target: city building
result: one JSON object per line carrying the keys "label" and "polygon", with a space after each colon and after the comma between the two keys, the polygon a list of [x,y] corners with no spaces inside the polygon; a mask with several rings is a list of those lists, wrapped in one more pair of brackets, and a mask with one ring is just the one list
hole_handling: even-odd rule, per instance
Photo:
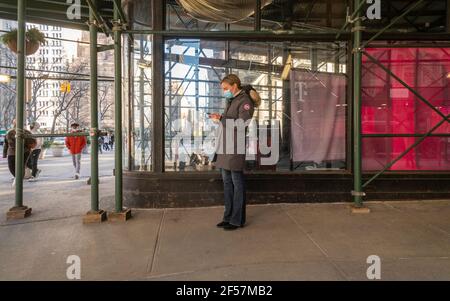
{"label": "city building", "polygon": [[[37,120],[40,124],[43,131],[51,131],[53,126],[55,131],[66,131],[70,122],[76,120],[85,126],[89,125],[89,89],[83,89],[83,93],[79,99],[72,100],[70,105],[65,109],[65,103],[61,104],[61,101],[69,102],[68,97],[64,99],[64,84],[75,88],[80,85],[86,86],[86,76],[89,72],[88,56],[89,48],[88,44],[89,38],[88,33],[77,30],[54,26],[29,23],[26,29],[36,28],[46,35],[47,40],[35,54],[26,57],[27,73],[30,78],[28,85],[27,123]],[[100,114],[99,118],[102,122],[102,127],[110,129],[114,128],[113,118],[114,114],[112,83],[110,79],[99,84],[101,101],[99,109]],[[5,45],[1,44],[0,65],[9,69],[0,68],[4,74],[14,74],[15,56]],[[106,51],[99,55],[100,67],[99,72],[107,77],[111,78],[114,69],[111,51]],[[16,28],[16,21],[0,20],[0,30],[5,32]],[[0,93],[0,104],[8,103],[10,95],[5,93]],[[112,40],[100,35],[99,44],[106,44]],[[9,88],[14,89],[14,80]],[[65,111],[58,114],[58,110]],[[84,68],[78,68],[81,64]]]}

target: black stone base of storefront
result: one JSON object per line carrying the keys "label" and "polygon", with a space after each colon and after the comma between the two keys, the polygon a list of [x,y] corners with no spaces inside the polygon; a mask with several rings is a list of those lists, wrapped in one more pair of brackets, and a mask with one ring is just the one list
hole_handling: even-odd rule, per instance
{"label": "black stone base of storefront", "polygon": [[[219,173],[211,172],[182,172],[176,173],[124,172],[124,205],[128,207],[141,208],[162,208],[215,206],[223,204],[223,184]],[[344,202],[352,202],[353,179],[351,174],[345,173],[340,174],[322,173],[299,174],[291,173],[248,173],[246,176],[247,204],[289,203]],[[381,176],[364,189],[366,196],[362,199],[366,201],[440,199],[450,199],[450,173],[404,173],[389,173]],[[363,178],[365,182],[371,175],[367,174]]]}

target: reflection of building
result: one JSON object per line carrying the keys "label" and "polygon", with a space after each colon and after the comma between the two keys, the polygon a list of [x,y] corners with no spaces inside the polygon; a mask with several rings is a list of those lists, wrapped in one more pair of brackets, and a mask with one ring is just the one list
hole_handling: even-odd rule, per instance
{"label": "reflection of building", "polygon": [[[184,130],[186,127],[187,114],[181,111],[180,104],[181,104],[182,96],[179,96],[184,94],[184,90],[179,81],[169,81],[168,84],[169,93],[166,97],[167,108],[166,111],[168,117],[166,123],[167,123],[166,132],[166,136],[172,138],[180,132]],[[168,151],[168,157],[174,160],[180,159],[180,154],[179,149],[181,149],[181,146],[177,146],[174,144],[170,144],[168,143],[166,147],[166,151]]]}
{"label": "reflection of building", "polygon": [[[61,95],[61,86],[68,78],[76,82],[77,76],[69,76],[65,74],[74,64],[89,63],[89,45],[59,40],[63,38],[75,41],[80,40],[89,43],[89,33],[55,26],[36,24],[27,24],[27,29],[35,27],[45,34],[47,40],[34,55],[27,56],[26,61],[29,75],[36,77],[47,75],[51,78],[61,78],[61,80],[44,80],[37,90],[36,100],[28,113],[35,115],[43,130],[50,130],[55,116],[55,111],[58,107],[58,99]],[[67,124],[75,119],[86,127],[89,123],[89,92],[78,101],[70,105],[67,111],[61,114],[55,123],[55,130],[66,130]],[[99,114],[107,108],[107,112],[100,126],[107,128],[114,128],[113,82],[99,82]],[[98,54],[99,61],[98,65],[99,75],[112,76],[114,69],[113,51],[105,51]],[[11,53],[2,43],[1,47],[6,49],[0,52],[0,66],[15,67],[16,63],[16,55]],[[14,29],[16,22],[12,21],[0,20],[0,29],[6,31]],[[112,40],[103,35],[99,35],[99,44],[111,44]],[[5,102],[6,95],[0,94],[0,103]],[[11,69],[2,69],[2,73],[11,74]],[[79,73],[88,74],[89,69],[87,68]],[[81,82],[72,83],[72,88]],[[84,81],[84,85],[89,84]],[[75,114],[77,110],[81,112]]]}
{"label": "reflection of building", "polygon": [[[60,76],[67,69],[66,66],[72,62],[74,58],[70,56],[74,48],[73,43],[65,43],[56,39],[60,39],[65,35],[70,35],[73,40],[75,31],[56,26],[33,24],[27,24],[27,30],[34,27],[40,30],[47,38],[46,44],[40,46],[39,50],[34,54],[26,57],[27,68],[29,69],[27,72],[30,76],[42,78],[43,74],[53,78]],[[47,130],[51,129],[54,117],[54,113],[57,106],[57,98],[60,94],[60,86],[62,81],[56,80],[41,80],[42,83],[37,90],[36,101],[32,103],[33,107],[27,112],[37,118],[43,130]],[[16,67],[16,55],[7,50],[1,51],[0,58],[0,65]],[[16,28],[16,22],[0,20],[0,30],[10,30]],[[67,125],[63,120],[56,120],[56,129],[63,128]],[[37,80],[33,82],[35,84],[40,80]],[[0,101],[3,101],[1,97],[0,94]],[[34,117],[29,118],[34,120]]]}
{"label": "reflection of building", "polygon": [[[13,66],[12,62],[8,59],[6,47],[3,43],[0,43],[0,49],[2,49],[2,51],[0,51],[0,65],[2,66],[11,67]],[[8,31],[14,28],[15,26],[14,27],[15,22],[11,21],[3,20],[0,19],[0,30],[4,31]]]}
{"label": "reflection of building", "polygon": [[180,86],[180,82],[176,81],[172,81],[171,83],[170,92],[168,96],[168,103],[167,105],[170,110],[170,117],[171,117],[169,121],[171,123],[176,120],[182,117],[181,109],[180,107],[182,96],[180,96],[184,94],[184,89]]}
{"label": "reflection of building", "polygon": [[[13,115],[14,111],[12,108],[8,111],[10,116],[3,115],[6,113],[4,110],[12,97],[14,97],[13,92],[11,92],[15,90],[15,80],[4,84],[8,86],[0,88],[0,107],[2,110],[0,116],[0,130],[4,127],[8,127],[14,117]],[[4,44],[0,42],[0,66],[6,67],[8,68],[0,68],[0,74],[10,74],[10,68],[14,67],[14,63],[7,54],[11,52],[9,52]],[[0,29],[5,31],[11,29],[14,22],[10,21],[0,20]]]}
{"label": "reflection of building", "polygon": [[[209,110],[207,111],[217,112],[224,107],[224,98],[222,97],[223,93],[221,87],[219,83],[221,79],[217,77],[219,76],[224,77],[225,73],[223,68],[208,68],[207,71],[207,80],[212,81],[207,84],[207,91],[206,95],[210,96],[206,100],[206,105]],[[223,59],[225,55],[223,49],[219,49],[212,47],[206,43],[200,43],[200,45],[204,50],[207,46],[212,53],[211,57],[215,59]]]}
{"label": "reflection of building", "polygon": [[[47,39],[45,45],[42,45],[36,54],[27,57],[27,66],[31,69],[40,70],[31,72],[37,75],[41,75],[46,74],[46,71],[53,71],[60,72],[64,71],[65,67],[68,62],[65,55],[66,53],[61,41],[51,39]],[[57,106],[56,99],[54,99],[60,95],[60,81],[52,80],[47,80],[37,92],[37,96],[34,109],[36,112],[37,121],[41,124],[42,129],[51,129],[54,117],[54,113]],[[61,38],[64,30],[58,26],[41,25],[33,24],[27,25],[27,29],[34,27],[38,28],[42,32],[48,37],[53,38]],[[66,125],[60,120],[56,120],[56,128],[64,127]],[[58,77],[54,74],[50,74],[51,77]]]}

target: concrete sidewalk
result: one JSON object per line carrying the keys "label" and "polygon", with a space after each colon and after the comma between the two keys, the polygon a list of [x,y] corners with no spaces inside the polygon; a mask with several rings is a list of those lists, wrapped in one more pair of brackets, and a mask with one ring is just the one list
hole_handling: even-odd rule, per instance
{"label": "concrete sidewalk", "polygon": [[[56,157],[48,156],[44,159],[39,161],[39,168],[42,172],[37,182],[32,182],[24,181],[23,201],[25,205],[32,208],[32,216],[25,221],[30,221],[50,219],[81,215],[88,211],[90,207],[90,186],[86,183],[90,175],[90,160],[89,155],[83,155],[81,162],[81,177],[78,181],[73,179],[74,171],[71,157],[67,155],[63,157]],[[114,152],[108,152],[103,154],[99,155],[99,170],[100,186],[99,184],[100,204],[103,209],[113,208],[113,202],[114,188],[113,178]],[[14,188],[11,187],[12,181],[12,177],[8,170],[6,159],[1,158],[0,161],[0,223],[6,222],[6,213],[14,204]]]}
{"label": "concrete sidewalk", "polygon": [[450,201],[408,202],[370,203],[371,214],[352,215],[344,204],[257,205],[248,207],[248,225],[244,228],[230,232],[214,227],[222,213],[222,208],[133,210],[134,217],[125,224],[111,223],[82,225],[82,215],[41,220],[35,216],[26,220],[1,223],[0,229],[0,280],[66,280],[67,259],[68,255],[78,255],[81,260],[81,280],[367,280],[366,271],[369,266],[366,262],[368,255],[378,255],[381,259],[381,280],[450,280]]}

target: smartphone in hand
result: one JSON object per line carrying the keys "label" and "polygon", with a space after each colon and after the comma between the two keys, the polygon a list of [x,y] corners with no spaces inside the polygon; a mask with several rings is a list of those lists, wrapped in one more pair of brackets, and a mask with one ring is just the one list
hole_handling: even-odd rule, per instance
{"label": "smartphone in hand", "polygon": [[207,113],[209,118],[213,119],[214,120],[220,120],[221,116],[221,114],[215,113]]}

